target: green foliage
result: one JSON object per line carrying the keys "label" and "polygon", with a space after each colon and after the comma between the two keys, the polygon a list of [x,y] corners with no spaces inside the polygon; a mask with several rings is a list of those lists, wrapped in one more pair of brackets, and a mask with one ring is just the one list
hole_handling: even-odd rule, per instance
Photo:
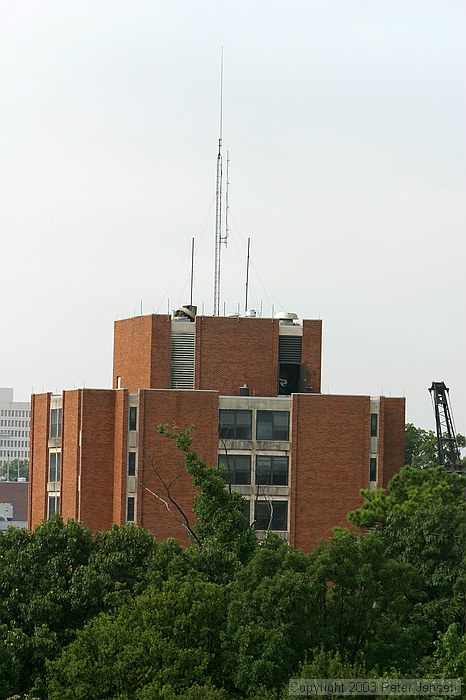
{"label": "green foliage", "polygon": [[349,516],[352,523],[368,530],[364,535],[336,528],[332,539],[320,543],[311,554],[303,554],[272,535],[260,545],[242,515],[242,502],[238,494],[229,494],[217,469],[208,467],[191,449],[191,430],[159,429],[183,451],[187,470],[198,490],[192,546],[184,549],[173,539],[156,542],[150,534],[134,526],[115,527],[92,537],[88,530],[72,520],[65,525],[57,515],[31,532],[11,529],[0,535],[0,698],[27,692],[41,698],[139,700],[277,700],[288,696],[289,677],[464,676],[466,663],[465,638],[462,634],[466,596],[463,480],[438,468],[418,469],[409,465],[391,480],[386,490],[365,491],[365,504]]}
{"label": "green foliage", "polygon": [[19,470],[19,477],[27,480],[29,471],[29,460],[22,460],[14,459],[0,466],[0,481],[8,480],[15,483],[18,479],[18,468]]}
{"label": "green foliage", "polygon": [[408,515],[421,506],[430,506],[435,502],[443,507],[452,506],[457,509],[462,503],[463,483],[460,476],[454,473],[448,473],[440,466],[422,469],[406,466],[397,473],[390,481],[386,490],[382,489],[371,490],[362,488],[361,492],[366,500],[360,508],[348,514],[348,520],[354,525],[365,528],[381,528],[386,525],[388,517],[404,514]]}
{"label": "green foliage", "polygon": [[49,663],[48,696],[51,700],[73,698],[87,700],[101,698],[132,697],[137,689],[139,698],[163,696],[160,691],[166,686],[176,692],[187,690],[197,684],[201,686],[213,681],[221,682],[221,668],[217,652],[220,645],[220,634],[225,618],[225,592],[221,586],[203,581],[170,579],[158,587],[152,586],[134,600],[126,604],[115,614],[101,614],[78,634],[75,641],[66,648],[59,659]]}
{"label": "green foliage", "polygon": [[388,490],[362,491],[367,499],[360,509],[349,514],[348,518],[353,524],[368,528],[379,529],[386,557],[391,561],[412,565],[417,572],[425,597],[423,603],[416,606],[412,614],[411,623],[423,630],[427,639],[434,639],[438,631],[445,631],[449,624],[460,620],[464,614],[466,593],[464,584],[465,576],[465,521],[464,478],[456,474],[447,473],[442,467],[427,468],[422,470],[407,466],[394,476],[388,485]]}
{"label": "green foliage", "polygon": [[[438,466],[438,452],[437,437],[434,431],[422,429],[415,426],[411,423],[407,423],[405,427],[405,465],[410,465],[416,468],[428,468]],[[463,435],[459,434],[456,436],[458,445],[461,449],[466,446],[466,440]]]}
{"label": "green foliage", "polygon": [[440,634],[435,646],[435,650],[433,656],[427,661],[428,669],[433,677],[439,677],[455,679],[459,677],[466,688],[466,634],[460,635],[458,624],[451,624],[444,634]]}
{"label": "green foliage", "polygon": [[193,426],[182,432],[175,425],[170,429],[166,426],[159,426],[159,432],[175,442],[176,446],[183,452],[185,459],[185,469],[192,478],[193,485],[199,489],[195,499],[193,509],[198,518],[192,529],[193,537],[201,549],[200,553],[192,553],[194,566],[203,569],[211,580],[227,581],[238,567],[247,562],[256,550],[257,542],[255,532],[244,519],[242,508],[243,500],[238,493],[228,493],[223,479],[216,468],[209,467],[191,448]]}
{"label": "green foliage", "polygon": [[264,685],[268,690],[278,689],[286,682],[292,670],[300,660],[311,641],[314,628],[315,605],[308,570],[308,557],[276,540],[272,540],[271,546],[266,543],[257,550],[255,555],[237,575],[231,586],[231,593],[228,611],[228,623],[222,640],[226,650],[225,667],[230,678],[231,688],[244,693],[255,693]]}
{"label": "green foliage", "polygon": [[346,530],[336,529],[332,539],[321,543],[310,556],[310,565],[319,606],[315,623],[319,633],[315,637],[313,647],[322,646],[328,651],[336,651],[353,664],[363,655],[369,668],[378,667],[382,669],[393,666],[408,668],[419,652],[420,647],[424,648],[431,641],[427,634],[410,620],[416,605],[425,598],[418,575],[412,566],[387,557],[383,539],[380,533],[374,532],[362,537]]}
{"label": "green foliage", "polygon": [[0,535],[0,645],[3,649],[0,659],[0,677],[5,686],[0,697],[5,697],[7,693],[32,691],[44,696],[44,665],[46,660],[57,656],[66,645],[74,639],[75,631],[101,611],[113,608],[144,588],[150,562],[154,556],[155,544],[151,534],[131,525],[96,534],[94,542],[88,529],[73,520],[65,523],[56,515],[43,523],[33,532],[11,528]]}

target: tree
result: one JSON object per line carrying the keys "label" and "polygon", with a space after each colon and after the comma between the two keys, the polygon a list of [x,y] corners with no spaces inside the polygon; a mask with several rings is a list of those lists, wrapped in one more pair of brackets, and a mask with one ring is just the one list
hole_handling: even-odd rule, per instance
{"label": "tree", "polygon": [[151,585],[147,590],[112,614],[102,614],[93,619],[76,637],[57,660],[48,663],[48,699],[55,700],[90,700],[103,698],[144,697],[164,697],[162,690],[170,697],[168,690],[178,694],[196,686],[222,686],[222,672],[220,635],[226,620],[226,588],[194,578],[181,580],[174,577],[157,586]]}
{"label": "tree", "polygon": [[228,623],[222,639],[225,650],[225,682],[232,693],[242,693],[241,697],[249,697],[264,688],[270,697],[285,683],[304,656],[311,643],[315,630],[316,604],[308,568],[309,556],[290,547],[274,536],[259,546],[254,556],[236,575],[230,586],[231,590],[228,609]]}
{"label": "tree", "polygon": [[22,460],[14,459],[7,463],[3,464],[0,468],[0,481],[18,481],[18,471],[19,469],[19,477],[28,480],[29,464],[29,460]]}
{"label": "tree", "polygon": [[250,559],[257,547],[257,538],[254,530],[243,516],[243,500],[240,494],[227,492],[223,478],[216,467],[210,467],[191,449],[193,426],[183,431],[174,426],[170,429],[167,425],[158,427],[159,432],[168,438],[174,440],[176,445],[184,455],[186,472],[192,477],[192,484],[199,489],[195,497],[193,509],[197,519],[193,526],[189,526],[195,543],[200,551],[191,550],[194,565],[201,568],[212,580],[225,581],[232,577],[235,570]]}
{"label": "tree", "polygon": [[388,517],[403,513],[409,514],[422,505],[430,506],[435,500],[445,507],[450,505],[462,512],[464,484],[461,477],[454,473],[448,473],[440,466],[423,469],[416,468],[407,465],[391,478],[386,489],[362,489],[361,493],[366,498],[362,506],[348,514],[348,520],[354,525],[364,528],[382,528],[386,526]]}
{"label": "tree", "polygon": [[412,622],[427,630],[432,642],[438,632],[444,632],[450,623],[464,621],[466,591],[463,584],[465,577],[465,521],[464,478],[455,473],[448,473],[441,467],[420,469],[407,466],[392,478],[386,490],[362,491],[366,499],[361,508],[347,515],[350,522],[360,527],[379,530],[387,558],[412,565],[420,577],[426,599],[414,610]]}
{"label": "tree", "polygon": [[[426,430],[415,426],[411,423],[407,423],[405,427],[405,465],[409,465],[419,468],[425,468],[438,466],[439,462],[437,440],[436,434],[431,430]],[[460,434],[456,435],[459,448],[464,448],[466,445],[466,438]]]}
{"label": "tree", "polygon": [[56,657],[76,637],[74,632],[99,613],[119,607],[135,594],[146,588],[156,544],[151,533],[130,525],[99,533],[92,539],[90,531],[73,520],[65,524],[57,514],[31,532],[10,528],[0,535],[0,647],[6,652],[0,655],[0,678],[8,679],[8,683],[14,692],[34,692],[43,697],[45,693],[45,661]]}

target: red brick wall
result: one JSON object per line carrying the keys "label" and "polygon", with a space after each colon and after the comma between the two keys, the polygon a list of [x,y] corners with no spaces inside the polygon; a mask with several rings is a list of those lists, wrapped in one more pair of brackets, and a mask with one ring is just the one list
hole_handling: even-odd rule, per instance
{"label": "red brick wall", "polygon": [[171,319],[165,315],[147,315],[116,321],[114,325],[114,352],[113,375],[113,387],[117,388],[117,379],[120,375],[122,388],[127,388],[132,392],[136,392],[140,388],[168,388],[170,380],[170,339]]}
{"label": "red brick wall", "polygon": [[63,391],[63,414],[62,437],[61,495],[61,512],[64,520],[72,519],[77,520],[79,515],[78,479],[79,469],[79,437],[81,414],[81,390]]}
{"label": "red brick wall", "polygon": [[127,470],[128,406],[128,390],[118,390],[115,396],[115,425],[114,448],[114,472],[113,495],[113,514],[112,518],[114,523],[121,525],[125,523],[126,513],[126,480]]}
{"label": "red brick wall", "polygon": [[[279,321],[270,319],[248,318],[208,317],[198,316],[196,320],[195,389],[215,390],[224,395],[237,395],[240,385],[249,384],[251,395],[262,396],[277,396],[278,372],[278,349]],[[115,321],[113,387],[117,387],[119,375],[121,386],[135,392],[140,388],[170,388],[170,343],[171,319],[166,315],[151,315]],[[303,360],[307,369],[307,383],[315,393],[320,393],[322,321],[303,321]]]}
{"label": "red brick wall", "polygon": [[306,365],[306,385],[312,387],[312,393],[320,393],[321,389],[321,365],[322,343],[322,321],[318,320],[303,320],[302,362]]}
{"label": "red brick wall", "polygon": [[[208,464],[215,465],[217,461],[218,439],[218,394],[214,392],[144,390],[140,392],[138,486],[137,523],[151,530],[159,540],[173,536],[185,545],[189,543],[188,533],[167,510],[164,504],[151,494],[149,490],[166,499],[167,494],[161,479],[167,484],[171,483],[171,494],[188,518],[191,524],[194,520],[192,509],[195,491],[191,484],[191,478],[185,473],[183,456],[172,441],[156,432],[159,424],[174,424],[183,429],[194,423],[196,427],[194,434],[193,447]],[[177,517],[182,518],[174,506],[170,506]]]}
{"label": "red brick wall", "polygon": [[379,449],[383,454],[382,470],[379,473],[379,479],[378,486],[385,488],[392,477],[404,464],[404,441],[405,419],[405,398],[393,398],[381,397],[380,402],[380,438],[381,444]]}
{"label": "red brick wall", "polygon": [[114,471],[115,429],[115,398],[116,392],[112,390],[99,390],[85,389],[80,391],[82,418],[82,445],[80,515],[80,520],[93,530],[105,529],[110,527],[113,521],[113,493]]}
{"label": "red brick wall", "polygon": [[34,529],[47,515],[47,506],[48,502],[47,491],[48,467],[48,447],[50,400],[51,394],[34,394],[31,399],[30,444],[29,496],[28,511],[28,529]]}
{"label": "red brick wall", "polygon": [[137,388],[157,388],[166,389],[170,388],[170,351],[171,329],[171,319],[166,315],[152,315],[153,325],[153,337],[151,361],[151,380],[148,386],[142,385]]}
{"label": "red brick wall", "polygon": [[349,526],[345,515],[363,502],[359,493],[360,489],[368,486],[370,402],[368,397],[316,395],[294,395],[292,407],[292,433],[290,495],[290,543],[294,546],[309,552],[320,539],[330,537],[334,526]]}
{"label": "red brick wall", "polygon": [[278,343],[279,323],[270,319],[213,317],[196,317],[196,351],[195,388],[216,390],[222,395],[237,395],[239,387],[245,383],[249,385],[251,395],[262,396],[277,396],[278,374]]}

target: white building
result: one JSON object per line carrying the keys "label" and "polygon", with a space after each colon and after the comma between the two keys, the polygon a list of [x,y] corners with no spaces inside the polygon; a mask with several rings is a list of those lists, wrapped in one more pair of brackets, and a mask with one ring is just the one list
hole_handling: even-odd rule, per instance
{"label": "white building", "polygon": [[0,388],[0,467],[14,460],[29,460],[30,450],[30,402],[21,402],[13,401],[13,388]]}

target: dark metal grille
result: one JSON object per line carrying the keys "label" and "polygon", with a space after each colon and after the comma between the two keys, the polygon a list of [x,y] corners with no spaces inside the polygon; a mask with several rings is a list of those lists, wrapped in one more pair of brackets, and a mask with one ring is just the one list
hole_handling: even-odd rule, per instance
{"label": "dark metal grille", "polygon": [[300,364],[302,360],[302,336],[279,336],[279,363]]}

